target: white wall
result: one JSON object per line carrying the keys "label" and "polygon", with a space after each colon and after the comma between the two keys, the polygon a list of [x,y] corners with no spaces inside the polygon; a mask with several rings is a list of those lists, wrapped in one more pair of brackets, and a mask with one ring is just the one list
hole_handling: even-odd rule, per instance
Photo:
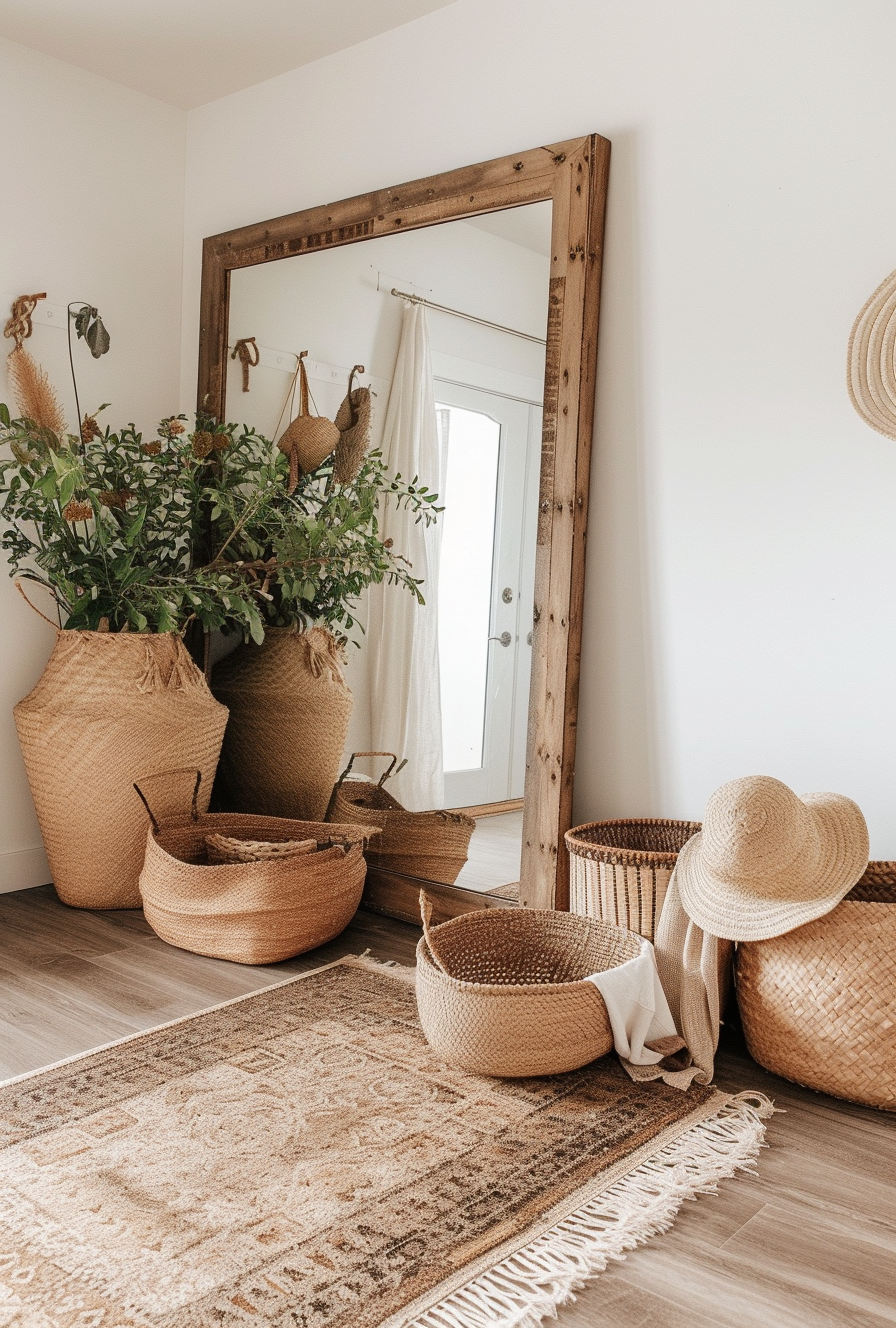
{"label": "white wall", "polygon": [[866,296],[896,264],[896,175],[891,168],[896,114],[892,80],[896,11],[883,0],[630,0],[461,0],[449,8],[336,56],[189,113],[183,400],[193,400],[201,237],[230,227],[547,142],[598,130],[613,142],[577,775],[577,817],[646,813],[698,817],[717,783],[748,772],[772,772],[801,790],[830,787],[853,795],[867,811],[875,856],[896,857],[896,604],[896,444],[871,433],[852,412],[843,384],[849,326]]}
{"label": "white wall", "polygon": [[[148,427],[178,408],[184,143],[184,113],[105,80],[0,39],[0,79],[6,111],[3,136],[0,224],[0,292],[11,295],[47,291],[49,303],[85,300],[98,306],[113,338],[110,353],[96,363],[81,343],[76,350],[82,406],[87,410],[109,400],[113,407],[101,418]],[[26,607],[5,575],[0,575],[0,891],[44,883],[49,877],[10,712],[39,677],[53,644],[53,631]],[[27,347],[46,368],[65,405],[70,427],[75,428],[76,413],[70,385],[64,332],[38,325]],[[14,343],[6,341],[0,361],[0,400],[10,401],[5,375],[5,355]]]}

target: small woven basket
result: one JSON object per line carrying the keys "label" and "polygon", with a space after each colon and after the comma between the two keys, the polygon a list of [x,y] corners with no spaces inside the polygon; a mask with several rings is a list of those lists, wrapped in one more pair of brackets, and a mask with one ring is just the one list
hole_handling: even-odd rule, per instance
{"label": "small woven basket", "polygon": [[[465,814],[442,810],[408,812],[382,785],[392,772],[397,759],[394,754],[381,752],[355,752],[335,786],[326,817],[327,821],[348,822],[377,828],[382,832],[367,849],[367,859],[370,866],[444,884],[454,884],[468,857],[469,844],[476,822]],[[378,782],[354,777],[347,779],[354,760],[360,756],[390,756],[393,762]]]}
{"label": "small woven basket", "polygon": [[624,819],[589,823],[566,831],[565,840],[570,856],[570,912],[600,918],[653,940],[669,881],[680,849],[701,827],[700,822],[648,819]]}
{"label": "small woven basket", "polygon": [[[146,805],[151,821],[140,885],[145,915],[153,930],[167,943],[196,953],[247,964],[272,964],[319,946],[342,932],[359,907],[366,871],[363,846],[370,828],[243,814],[200,814],[196,802],[200,782],[197,771],[178,771],[142,780],[135,787]],[[324,847],[315,852],[260,857],[253,861],[211,864],[207,842],[209,836],[276,843],[314,839]],[[149,803],[150,796],[156,809],[166,803],[165,816],[156,815]]]}
{"label": "small woven basket", "polygon": [[835,909],[823,917],[774,939],[739,944],[735,963],[738,1004],[750,1055],[770,1072],[835,1097],[896,1112],[896,862],[871,862],[860,882]]}
{"label": "small woven basket", "polygon": [[560,1074],[580,1067],[612,1051],[614,1041],[606,1006],[595,985],[585,979],[638,956],[642,940],[633,933],[604,922],[555,911],[523,909],[490,909],[467,913],[430,929],[428,903],[424,903],[424,935],[417,947],[417,1001],[421,1025],[431,1047],[443,1060],[473,1073],[495,1077],[521,1077]]}

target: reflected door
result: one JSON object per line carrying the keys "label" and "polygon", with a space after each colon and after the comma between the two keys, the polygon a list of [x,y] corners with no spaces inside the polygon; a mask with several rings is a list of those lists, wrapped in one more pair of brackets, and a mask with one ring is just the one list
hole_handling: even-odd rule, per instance
{"label": "reflected door", "polygon": [[466,806],[504,801],[523,797],[531,651],[531,626],[541,435],[541,408],[530,403],[480,390],[435,381],[442,457],[441,493],[444,500],[439,577],[439,641],[446,806]]}

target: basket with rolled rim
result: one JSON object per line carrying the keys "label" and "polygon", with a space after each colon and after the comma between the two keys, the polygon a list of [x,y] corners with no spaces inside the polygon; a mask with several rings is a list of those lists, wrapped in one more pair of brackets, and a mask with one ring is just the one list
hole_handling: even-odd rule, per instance
{"label": "basket with rolled rim", "polygon": [[424,891],[420,891],[424,933],[418,945],[416,989],[419,1017],[426,1039],[438,1056],[448,1063],[477,1074],[502,1078],[553,1075],[577,1069],[612,1051],[614,1040],[606,1005],[590,975],[614,968],[638,956],[643,941],[634,933],[601,920],[550,910],[492,908],[467,913],[430,927],[432,906]]}
{"label": "basket with rolled rim", "polygon": [[377,831],[371,826],[314,822],[239,813],[199,813],[198,802],[201,773],[190,768],[142,778],[134,786],[150,817],[144,864],[139,883],[145,916],[155,932],[167,943],[196,953],[247,964],[270,964],[318,947],[344,930],[360,904],[366,872],[364,846]]}
{"label": "basket with rolled rim", "polygon": [[[327,821],[344,821],[378,828],[382,833],[366,850],[370,866],[449,885],[454,883],[467,860],[470,841],[476,822],[465,814],[447,810],[409,811],[382,787],[388,778],[402,769],[406,762],[396,765],[397,757],[393,752],[354,752],[335,786],[326,815]],[[389,757],[391,763],[377,782],[356,776],[349,777],[355,759],[361,757]]]}

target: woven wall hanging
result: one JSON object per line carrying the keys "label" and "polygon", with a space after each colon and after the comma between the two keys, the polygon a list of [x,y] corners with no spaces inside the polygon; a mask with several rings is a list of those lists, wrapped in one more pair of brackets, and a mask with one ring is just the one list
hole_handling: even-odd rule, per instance
{"label": "woven wall hanging", "polygon": [[896,439],[896,270],[881,283],[870,297],[857,317],[851,333],[848,351],[847,384],[850,398],[857,412],[870,427],[889,438]]}

